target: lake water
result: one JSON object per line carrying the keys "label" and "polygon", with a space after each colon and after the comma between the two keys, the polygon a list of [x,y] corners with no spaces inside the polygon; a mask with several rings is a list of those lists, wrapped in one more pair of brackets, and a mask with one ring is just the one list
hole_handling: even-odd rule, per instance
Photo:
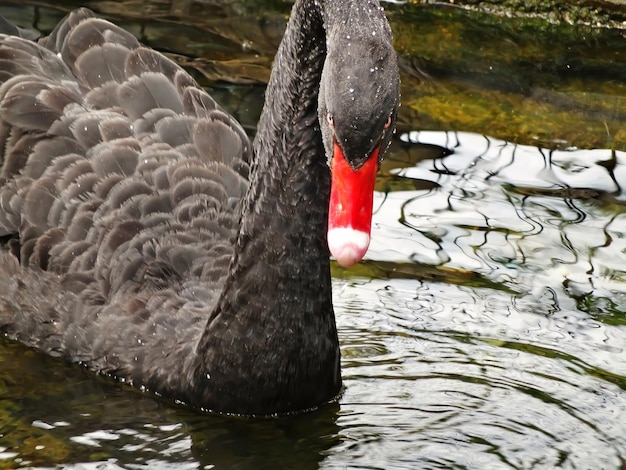
{"label": "lake water", "polygon": [[[474,133],[441,129],[417,132],[424,122],[410,121],[412,96],[409,90],[404,123],[378,181],[371,248],[364,263],[349,271],[334,265],[333,293],[342,352],[344,390],[337,403],[307,415],[259,420],[206,415],[172,405],[5,340],[0,340],[0,468],[153,469],[291,469],[626,469],[626,194],[626,153],[620,150],[619,135],[613,131],[613,149],[574,150],[569,128],[549,136],[556,150],[511,143]],[[220,82],[210,81],[211,89],[252,128],[262,97],[262,79],[269,63],[260,53],[256,72],[236,66],[229,83],[223,81],[229,69],[219,69]],[[236,51],[226,33],[210,41],[191,30],[188,42],[172,35],[175,46],[165,48],[166,32],[187,26],[161,19],[160,33],[146,36],[170,52],[187,54],[208,48],[216,55]],[[26,4],[0,5],[0,14],[29,23],[51,24],[63,15],[59,3],[36,10]],[[132,3],[125,15],[109,13],[139,35],[143,32]],[[280,33],[265,19],[266,47],[256,38],[255,49],[273,48]],[[243,15],[236,4],[224,2],[223,17]],[[622,114],[598,117],[615,130]],[[405,73],[405,88],[425,79]],[[159,15],[165,3],[143,2]],[[621,84],[609,73],[618,101]],[[104,10],[123,9],[113,2],[101,3]],[[415,11],[432,19],[433,9]],[[580,133],[590,128],[581,117]],[[535,129],[519,139],[528,143]]]}

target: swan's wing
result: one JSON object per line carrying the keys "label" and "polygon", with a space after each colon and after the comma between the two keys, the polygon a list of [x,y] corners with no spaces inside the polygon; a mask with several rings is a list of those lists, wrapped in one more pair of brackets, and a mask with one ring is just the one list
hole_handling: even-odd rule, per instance
{"label": "swan's wing", "polygon": [[173,289],[180,294],[189,278],[218,282],[225,272],[232,252],[231,242],[239,223],[239,202],[246,189],[251,146],[242,128],[211,99],[184,70],[162,55],[141,45],[131,34],[83,9],[71,13],[39,44],[14,36],[0,34],[0,145],[4,152],[0,153],[0,242],[18,258],[20,265],[60,274],[67,288],[85,297],[85,302],[106,304],[127,293]]}

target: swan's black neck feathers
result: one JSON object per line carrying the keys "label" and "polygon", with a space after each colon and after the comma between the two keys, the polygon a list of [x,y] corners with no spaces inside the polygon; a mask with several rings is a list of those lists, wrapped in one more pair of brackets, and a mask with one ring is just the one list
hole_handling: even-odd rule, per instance
{"label": "swan's black neck feathers", "polygon": [[[0,52],[11,59],[0,73],[0,231],[0,328],[9,336],[51,354],[62,356],[100,372],[203,409],[250,414],[268,414],[301,410],[318,406],[336,395],[341,387],[339,347],[332,304],[329,259],[326,237],[329,192],[328,147],[318,117],[341,90],[332,56],[339,29],[364,36],[366,27],[382,36],[386,52],[390,46],[390,30],[376,3],[298,0],[276,58],[255,143],[250,142],[241,128],[185,72],[163,56],[140,45],[132,35],[82,9],[73,12],[40,44],[0,33]],[[338,119],[353,119],[355,133],[346,133],[342,144],[355,159],[373,146],[370,134],[397,106],[397,68],[394,57],[371,59],[372,67],[392,62],[389,87],[384,87],[382,77],[367,85],[358,85],[361,96],[352,113],[344,111],[341,97],[334,102]],[[358,103],[372,101],[372,87],[391,89],[373,109]],[[344,69],[355,75],[365,66],[350,63]],[[320,88],[326,90],[325,99],[318,99]]]}

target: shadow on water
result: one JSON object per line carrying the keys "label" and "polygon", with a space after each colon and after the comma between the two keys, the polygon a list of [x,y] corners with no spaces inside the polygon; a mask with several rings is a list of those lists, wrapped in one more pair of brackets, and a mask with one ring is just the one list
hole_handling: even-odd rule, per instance
{"label": "shadow on water", "polygon": [[[162,401],[5,340],[0,342],[0,468],[55,467],[90,469],[188,468],[463,469],[626,468],[626,238],[624,125],[623,32],[497,19],[452,8],[407,4],[388,7],[403,68],[402,128],[378,179],[372,242],[367,260],[349,271],[333,265],[333,292],[343,359],[344,392],[335,403],[307,415],[258,420],[201,414]],[[289,5],[282,2],[85,2],[81,4],[94,8],[187,67],[253,133],[272,56],[281,35]],[[10,1],[0,6],[0,16],[47,31],[77,2],[27,4]],[[443,132],[454,127],[516,140],[518,145],[468,132]],[[575,147],[609,147],[605,150],[553,150]],[[426,126],[440,131],[408,132]],[[545,149],[520,144],[538,141]]]}

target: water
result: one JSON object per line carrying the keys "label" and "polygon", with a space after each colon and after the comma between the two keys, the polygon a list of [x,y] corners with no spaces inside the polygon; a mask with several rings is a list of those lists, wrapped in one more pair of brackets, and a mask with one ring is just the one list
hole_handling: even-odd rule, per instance
{"label": "water", "polygon": [[[417,468],[620,468],[625,451],[623,422],[626,410],[625,296],[624,273],[626,220],[622,196],[606,167],[595,163],[616,160],[613,175],[617,181],[624,181],[626,153],[605,151],[551,152],[531,147],[517,146],[474,134],[426,132],[402,136],[407,141],[442,145],[455,150],[452,155],[395,171],[402,178],[423,178],[438,184],[433,190],[397,192],[383,198],[374,223],[379,231],[369,256],[394,260],[398,269],[406,269],[405,265],[438,267],[440,280],[400,279],[376,279],[358,286],[347,284],[339,297],[347,312],[362,312],[375,304],[374,312],[357,314],[366,317],[349,323],[348,329],[360,332],[361,347],[370,334],[382,341],[353,362],[347,357],[346,377],[359,377],[363,402],[369,394],[373,402],[398,412],[389,429],[389,442],[409,440],[402,454],[418,460]],[[385,388],[388,392],[376,398],[371,391]],[[387,382],[375,386],[372,379]]]}
{"label": "water", "polygon": [[[550,150],[510,143],[477,134],[437,131],[400,133],[378,182],[371,248],[366,261],[350,271],[334,266],[333,292],[343,358],[344,391],[337,402],[307,415],[259,420],[206,415],[175,406],[5,340],[0,343],[0,468],[30,467],[35,468],[119,469],[161,468],[436,469],[622,469],[626,464],[626,209],[622,187],[626,181],[626,153],[618,150]],[[258,112],[259,85],[212,85],[212,90],[251,127]],[[0,14],[24,15],[31,10],[0,6]],[[52,9],[42,10],[41,21],[48,17],[61,16]],[[225,42],[213,47],[233,52]],[[194,50],[209,46],[195,42],[189,47]],[[405,75],[405,87],[414,85]]]}

